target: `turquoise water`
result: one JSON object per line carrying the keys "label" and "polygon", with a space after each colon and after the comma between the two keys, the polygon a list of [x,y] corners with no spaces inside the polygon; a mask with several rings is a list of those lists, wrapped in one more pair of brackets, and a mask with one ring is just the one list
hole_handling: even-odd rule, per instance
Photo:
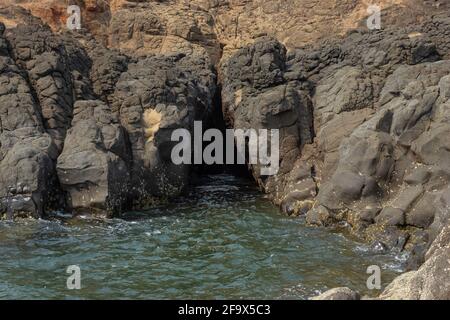
{"label": "turquoise water", "polygon": [[[306,227],[302,218],[290,218],[282,215],[254,186],[252,182],[229,175],[217,175],[204,178],[202,185],[194,188],[191,195],[185,199],[144,212],[127,213],[120,219],[106,220],[83,216],[74,218],[64,215],[49,221],[40,220],[0,221],[0,299],[26,299],[90,299],[232,299],[304,299],[330,288],[341,286],[348,286],[370,295],[377,294],[366,289],[367,267],[374,264],[382,266],[382,281],[385,286],[401,271],[403,259],[393,255],[372,252],[363,244],[354,241],[339,233],[322,228]],[[66,286],[67,275],[66,268],[70,265],[78,265],[81,270],[81,290],[68,290]]]}

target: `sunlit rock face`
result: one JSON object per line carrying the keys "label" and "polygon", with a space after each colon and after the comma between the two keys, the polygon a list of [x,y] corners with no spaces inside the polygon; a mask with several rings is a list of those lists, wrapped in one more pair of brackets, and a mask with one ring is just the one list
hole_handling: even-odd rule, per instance
{"label": "sunlit rock face", "polygon": [[[81,7],[82,26],[96,37],[98,41],[110,47],[118,48],[132,55],[143,55],[151,53],[168,53],[207,54],[215,64],[223,57],[229,57],[234,51],[255,41],[258,37],[265,35],[274,37],[289,49],[297,48],[307,44],[313,44],[320,38],[342,37],[350,30],[366,24],[363,18],[369,15],[367,1],[353,0],[240,0],[226,1],[208,0],[136,1],[114,0],[91,0],[87,1],[73,0],[68,3]],[[421,22],[427,15],[446,9],[447,3],[430,3],[414,0],[384,0],[376,2],[383,11],[382,20],[385,25],[404,25]],[[2,6],[7,7],[14,4],[30,10],[34,16],[40,17],[56,31],[64,29],[69,15],[67,11],[68,1],[58,0],[35,1],[31,0],[5,0]],[[22,20],[16,17],[9,17],[5,23],[12,26]]]}

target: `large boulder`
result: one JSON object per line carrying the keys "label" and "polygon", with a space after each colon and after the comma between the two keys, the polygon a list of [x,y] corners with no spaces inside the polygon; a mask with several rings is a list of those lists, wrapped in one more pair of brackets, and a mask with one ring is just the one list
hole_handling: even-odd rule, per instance
{"label": "large boulder", "polygon": [[125,132],[107,105],[98,99],[89,101],[76,101],[74,108],[74,116],[71,127],[68,131],[63,150],[57,161],[57,171],[62,189],[68,193],[68,203],[71,208],[79,210],[88,209],[106,210],[111,213],[119,213],[127,204],[130,178],[129,171],[129,152]]}
{"label": "large boulder", "polygon": [[117,83],[113,98],[112,110],[119,115],[119,120],[127,132],[131,149],[131,195],[141,207],[155,198],[168,198],[176,196],[185,191],[188,185],[192,166],[188,164],[174,164],[171,158],[172,148],[179,142],[171,140],[172,132],[177,129],[183,128],[193,133],[194,121],[201,121],[204,129],[210,125],[216,89],[215,76],[210,67],[209,60],[202,57],[191,57],[181,54],[169,56],[152,56],[128,65],[128,70],[122,74]]}
{"label": "large boulder", "polygon": [[259,174],[260,165],[250,165],[253,176],[263,191],[287,214],[306,214],[306,222],[317,225],[329,225],[347,223],[355,234],[369,241],[384,241],[383,245],[401,250],[407,249],[417,253],[417,261],[423,260],[424,250],[446,224],[448,214],[438,208],[449,182],[448,141],[449,79],[450,65],[447,35],[450,21],[447,13],[430,19],[425,19],[423,23],[402,28],[393,25],[384,30],[371,32],[358,29],[339,40],[323,41],[316,45],[295,50],[288,50],[277,40],[266,36],[255,39],[253,44],[240,50],[220,64],[223,110],[228,126],[235,128],[280,129],[280,171],[272,177]]}

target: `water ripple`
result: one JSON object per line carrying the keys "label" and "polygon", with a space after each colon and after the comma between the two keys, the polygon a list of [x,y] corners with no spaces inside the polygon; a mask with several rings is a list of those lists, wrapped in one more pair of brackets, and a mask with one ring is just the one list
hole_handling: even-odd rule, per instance
{"label": "water ripple", "polygon": [[[252,183],[229,175],[207,177],[201,187],[195,188],[190,196],[145,212],[132,212],[124,214],[121,219],[104,220],[87,216],[70,219],[67,214],[60,213],[51,221],[38,220],[6,221],[0,223],[0,298],[31,299],[56,298],[63,299],[110,298],[127,299],[206,299],[210,298],[263,299],[303,299],[333,287],[345,285],[369,294],[365,287],[367,266],[378,263],[383,269],[383,281],[387,283],[402,269],[404,257],[373,252],[361,243],[356,243],[339,234],[322,229],[305,227],[303,219],[283,217],[271,203],[256,190]],[[66,267],[73,264],[79,265],[82,272],[82,290],[69,292],[66,287]]]}

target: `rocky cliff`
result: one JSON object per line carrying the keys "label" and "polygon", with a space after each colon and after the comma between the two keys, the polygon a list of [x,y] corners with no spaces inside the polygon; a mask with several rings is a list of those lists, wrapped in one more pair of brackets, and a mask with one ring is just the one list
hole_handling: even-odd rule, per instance
{"label": "rocky cliff", "polygon": [[[297,48],[314,43],[320,38],[333,38],[345,36],[346,32],[360,26],[365,26],[364,18],[368,15],[367,8],[373,2],[364,0],[250,0],[117,0],[45,0],[41,1],[29,0],[2,0],[1,6],[7,11],[13,4],[29,10],[32,14],[50,25],[54,31],[64,30],[68,16],[67,7],[72,4],[77,5],[81,8],[82,27],[94,35],[97,41],[109,47],[118,48],[129,54],[139,56],[151,53],[170,53],[207,54],[215,64],[223,57],[228,57],[238,49],[252,43],[262,35],[272,36],[288,48]],[[419,23],[431,15],[448,9],[448,1],[388,0],[380,0],[375,2],[383,9],[383,24],[404,26]],[[28,19],[11,13],[3,19],[8,28]]]}
{"label": "rocky cliff", "polygon": [[[448,260],[446,228],[450,218],[450,147],[448,137],[450,133],[450,3],[444,1],[382,0],[382,30],[368,30],[365,21],[368,3],[364,1],[295,0],[173,1],[68,1],[81,7],[81,30],[68,31],[65,24],[68,17],[66,1],[48,0],[43,2],[3,0],[0,6],[0,184],[1,210],[7,216],[32,214],[39,217],[58,209],[116,213],[131,208],[142,208],[162,199],[178,196],[187,188],[194,166],[174,165],[170,159],[171,133],[178,128],[193,130],[193,121],[202,120],[205,126],[215,126],[220,110],[229,128],[280,129],[280,170],[276,176],[261,176],[258,165],[249,166],[257,184],[288,215],[305,215],[307,223],[323,226],[344,226],[379,249],[411,252],[409,268],[418,270],[403,276],[388,288],[382,297],[424,298],[429,297],[448,298],[448,287],[427,287],[425,274],[432,272],[445,276]],[[416,285],[419,278],[423,286],[403,293],[399,290]],[[434,278],[436,284],[449,279]]]}
{"label": "rocky cliff", "polygon": [[61,209],[86,209],[90,211],[105,210],[112,214],[126,208],[146,206],[156,199],[178,196],[187,186],[191,168],[184,165],[174,166],[170,158],[171,132],[177,128],[192,129],[194,120],[202,120],[207,124],[211,117],[216,88],[216,78],[207,59],[202,56],[187,56],[182,53],[170,55],[156,55],[137,60],[103,46],[89,36],[70,32],[54,33],[49,27],[19,7],[8,7],[8,17],[23,17],[31,22],[9,29],[1,25],[1,118],[1,190],[3,211],[9,214],[31,214],[43,217],[48,210]]}

